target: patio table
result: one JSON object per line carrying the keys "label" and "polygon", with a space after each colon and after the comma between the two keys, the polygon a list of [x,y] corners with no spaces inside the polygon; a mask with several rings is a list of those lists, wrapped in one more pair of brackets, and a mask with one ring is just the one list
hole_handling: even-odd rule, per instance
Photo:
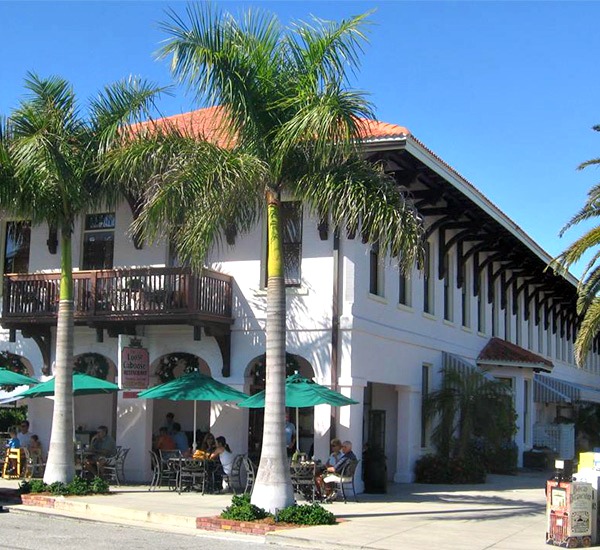
{"label": "patio table", "polygon": [[319,461],[305,461],[305,462],[291,463],[291,475],[294,492],[302,495],[308,502],[314,502],[316,498],[316,477],[320,474],[324,467]]}
{"label": "patio table", "polygon": [[[196,490],[203,494],[216,492],[216,474],[222,471],[220,462],[215,460],[187,458],[183,457],[169,458],[169,467],[176,472],[176,486],[179,493],[183,490]],[[184,483],[186,480],[190,483],[184,488]]]}

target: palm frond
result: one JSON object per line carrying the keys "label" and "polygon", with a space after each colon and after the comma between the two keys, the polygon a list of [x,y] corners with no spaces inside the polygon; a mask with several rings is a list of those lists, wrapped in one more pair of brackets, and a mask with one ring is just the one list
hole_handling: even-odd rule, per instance
{"label": "palm frond", "polygon": [[152,118],[152,113],[156,111],[156,102],[162,95],[170,94],[170,87],[162,87],[139,78],[131,76],[127,79],[122,80],[105,87],[102,93],[90,101],[90,116],[93,135],[98,139],[97,154],[103,154],[110,146],[117,136],[121,135],[127,139],[128,133],[123,131],[124,127],[147,121]]}
{"label": "palm frond", "polygon": [[172,12],[169,13],[169,21],[161,26],[170,36],[159,52],[160,57],[171,57],[171,73],[182,83],[186,84],[198,100],[225,107],[230,114],[228,129],[240,138],[247,134],[253,135],[264,134],[268,127],[269,110],[264,98],[271,97],[278,86],[278,68],[277,61],[280,57],[277,50],[280,39],[281,27],[276,17],[250,12],[242,25],[213,6],[202,6],[194,4],[187,7],[187,21]]}
{"label": "palm frond", "polygon": [[321,85],[325,87],[332,82],[347,84],[347,70],[353,72],[358,68],[362,46],[367,40],[363,30],[372,11],[339,22],[329,21],[313,18],[312,23],[300,22],[293,25],[294,34],[287,35],[290,42],[289,51],[294,61],[297,73],[312,82],[315,87]]}
{"label": "palm frond", "polygon": [[[421,265],[423,258],[422,242],[424,231],[422,220],[408,197],[404,195],[394,180],[377,167],[357,157],[350,158],[346,162],[330,166],[328,170],[313,171],[309,156],[306,163],[299,162],[300,167],[305,169],[304,175],[299,173],[293,189],[296,196],[302,198],[314,213],[328,212],[334,225],[359,231],[368,242],[377,243],[382,251],[387,251],[392,257],[399,257],[400,265],[405,272],[409,272],[416,264]],[[290,172],[294,173],[293,168],[289,167]]]}
{"label": "palm frond", "polygon": [[559,234],[562,237],[567,230],[578,223],[591,219],[600,215],[600,185],[595,185],[590,189],[585,205],[579,210],[577,214],[573,216],[561,230]]}
{"label": "palm frond", "polygon": [[173,130],[141,135],[105,156],[104,175],[109,179],[120,179],[134,192],[143,193],[143,210],[133,228],[151,242],[170,234],[178,251],[179,256],[197,268],[201,267],[212,244],[220,244],[225,231],[232,227],[241,233],[250,231],[260,215],[260,203],[264,195],[264,182],[266,178],[266,166],[255,157],[238,150],[225,150],[208,142],[182,135]]}
{"label": "palm frond", "polygon": [[578,332],[574,347],[574,353],[576,362],[579,367],[583,366],[590,350],[594,339],[600,329],[600,298],[595,297],[587,309]]}

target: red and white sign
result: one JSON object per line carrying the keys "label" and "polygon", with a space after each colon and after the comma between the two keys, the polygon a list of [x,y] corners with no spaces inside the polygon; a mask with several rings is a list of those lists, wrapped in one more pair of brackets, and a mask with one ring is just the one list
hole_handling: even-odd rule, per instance
{"label": "red and white sign", "polygon": [[135,389],[139,390],[148,388],[149,384],[150,371],[149,356],[148,350],[143,345],[142,338],[122,335],[119,335],[119,387],[128,390]]}

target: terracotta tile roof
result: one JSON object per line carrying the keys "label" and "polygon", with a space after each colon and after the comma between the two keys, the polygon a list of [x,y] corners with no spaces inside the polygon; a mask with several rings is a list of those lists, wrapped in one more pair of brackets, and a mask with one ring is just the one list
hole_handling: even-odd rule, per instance
{"label": "terracotta tile roof", "polygon": [[496,337],[492,337],[480,353],[477,360],[478,364],[525,367],[533,368],[551,371],[553,367],[553,363],[543,357],[512,343]]}
{"label": "terracotta tile roof", "polygon": [[369,119],[361,119],[362,127],[360,134],[363,139],[376,139],[400,137],[405,137],[411,134],[409,130],[405,127],[397,125]]}
{"label": "terracotta tile roof", "polygon": [[[134,125],[130,128],[134,133],[140,128],[153,126],[161,128],[174,127],[187,135],[201,137],[223,147],[233,143],[232,138],[222,127],[223,117],[223,111],[221,107],[217,106],[166,117],[149,122]],[[405,137],[411,133],[404,127],[375,120],[367,119],[361,119],[361,129],[360,134],[363,139],[379,139],[399,137]]]}
{"label": "terracotta tile roof", "polygon": [[217,106],[162,118],[149,122],[134,125],[130,128],[134,133],[140,128],[154,127],[165,129],[171,127],[175,128],[186,135],[205,138],[204,139],[222,147],[226,147],[233,144],[233,137],[224,130],[222,125],[223,119],[223,111],[221,107]]}

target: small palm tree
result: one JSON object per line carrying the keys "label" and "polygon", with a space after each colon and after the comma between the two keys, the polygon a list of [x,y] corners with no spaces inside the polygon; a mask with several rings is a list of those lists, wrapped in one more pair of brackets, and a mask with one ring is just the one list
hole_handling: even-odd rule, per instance
{"label": "small palm tree", "polygon": [[172,13],[163,27],[170,36],[161,53],[171,58],[172,74],[213,107],[213,122],[221,122],[210,136],[170,126],[168,121],[137,127],[129,145],[108,155],[106,169],[114,178],[142,183],[147,189],[145,205],[138,226],[149,240],[164,236],[165,227],[181,258],[200,270],[211,246],[219,242],[227,232],[248,232],[266,212],[268,236],[268,275],[266,341],[266,395],[264,431],[261,458],[251,502],[272,512],[294,503],[284,438],[284,399],[286,336],[286,304],[282,239],[281,204],[284,197],[299,200],[314,214],[331,219],[334,225],[360,231],[366,239],[395,256],[401,253],[404,266],[412,268],[419,255],[422,223],[393,180],[361,157],[360,138],[365,118],[372,118],[372,111],[362,94],[348,88],[347,71],[357,67],[365,15],[337,23],[316,20],[283,28],[274,16],[249,11],[240,21],[208,5],[191,5],[187,10],[187,21]]}
{"label": "small palm tree", "polygon": [[[600,299],[598,295],[600,288],[600,252],[598,248],[600,241],[600,226],[594,226],[571,244],[563,253],[553,260],[551,266],[565,273],[591,251],[592,256],[586,263],[577,288],[578,293],[577,310],[583,318],[575,342],[574,350],[576,363],[580,366],[584,364],[594,339],[600,328]],[[598,217],[600,213],[600,183],[590,189],[586,203],[569,221],[561,230],[560,234],[561,238],[568,229]],[[585,162],[579,165],[578,169],[582,170],[590,166],[600,166],[600,159],[596,158]],[[600,125],[595,125],[592,130],[600,131]]]}
{"label": "small palm tree", "polygon": [[12,215],[31,220],[35,224],[45,223],[60,231],[61,272],[55,359],[55,399],[48,459],[44,479],[48,484],[55,481],[68,482],[74,477],[72,380],[73,360],[74,313],[71,240],[74,223],[80,215],[116,200],[118,186],[99,177],[98,161],[114,142],[122,137],[121,128],[149,116],[149,109],[161,89],[134,78],[112,85],[90,103],[89,118],[84,118],[80,113],[72,87],[63,79],[56,77],[44,79],[30,73],[24,83],[29,94],[15,111],[0,126],[0,207]]}
{"label": "small palm tree", "polygon": [[438,420],[431,436],[439,455],[447,459],[453,456],[464,459],[474,438],[483,435],[493,446],[505,442],[507,435],[514,435],[514,412],[512,407],[511,388],[502,382],[487,378],[480,371],[463,372],[447,367],[442,369],[442,385],[440,389],[428,395],[425,401],[426,417]]}

